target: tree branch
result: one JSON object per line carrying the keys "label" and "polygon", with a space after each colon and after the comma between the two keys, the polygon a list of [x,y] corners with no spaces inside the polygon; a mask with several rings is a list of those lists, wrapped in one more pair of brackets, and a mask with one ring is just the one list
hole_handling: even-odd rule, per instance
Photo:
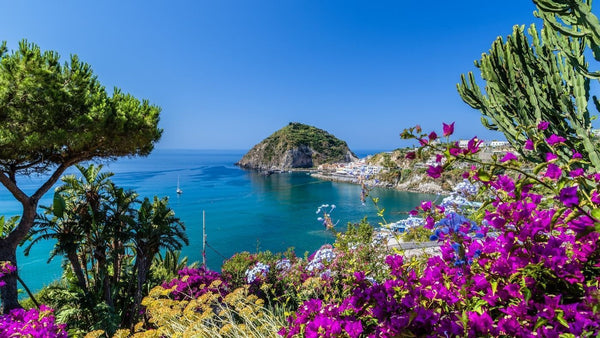
{"label": "tree branch", "polygon": [[0,175],[0,183],[6,187],[17,200],[23,204],[27,202],[29,198],[16,184],[5,172],[1,172]]}

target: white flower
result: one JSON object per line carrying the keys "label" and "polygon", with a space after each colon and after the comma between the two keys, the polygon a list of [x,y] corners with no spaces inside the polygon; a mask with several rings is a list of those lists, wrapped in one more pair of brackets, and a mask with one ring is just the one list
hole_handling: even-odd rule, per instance
{"label": "white flower", "polygon": [[276,264],[275,268],[278,270],[282,270],[286,271],[290,269],[291,267],[291,262],[289,259],[285,258],[283,258],[276,262]]}
{"label": "white flower", "polygon": [[309,263],[307,267],[307,271],[319,270],[324,267],[323,262],[331,262],[335,259],[336,255],[332,248],[325,247],[320,249],[316,251],[312,259]]}
{"label": "white flower", "polygon": [[255,266],[250,269],[246,270],[245,274],[247,282],[247,283],[251,283],[255,281],[260,276],[264,278],[267,274],[269,272],[270,268],[269,266],[260,262],[257,262]]}

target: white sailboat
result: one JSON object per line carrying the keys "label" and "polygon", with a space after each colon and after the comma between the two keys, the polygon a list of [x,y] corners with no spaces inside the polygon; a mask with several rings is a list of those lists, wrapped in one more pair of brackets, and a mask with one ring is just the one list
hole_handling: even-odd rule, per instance
{"label": "white sailboat", "polygon": [[178,175],[178,179],[176,191],[177,194],[182,194],[183,192],[180,188],[179,176]]}

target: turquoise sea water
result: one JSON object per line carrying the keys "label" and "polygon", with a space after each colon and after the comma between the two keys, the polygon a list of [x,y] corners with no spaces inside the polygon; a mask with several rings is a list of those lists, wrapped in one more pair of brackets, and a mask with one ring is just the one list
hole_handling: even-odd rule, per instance
{"label": "turquoise sea water", "polygon": [[[340,229],[345,229],[347,222],[357,222],[365,216],[373,224],[380,222],[372,203],[368,202],[363,206],[360,200],[360,187],[356,185],[319,180],[304,173],[287,173],[264,176],[254,172],[242,170],[232,165],[243,156],[243,151],[167,150],[155,150],[148,158],[120,159],[104,166],[115,174],[112,179],[119,186],[136,190],[142,197],[169,196],[170,205],[186,226],[190,244],[182,252],[193,261],[201,261],[202,243],[202,210],[206,213],[207,241],[211,248],[207,248],[207,266],[218,271],[224,259],[240,251],[270,250],[274,252],[284,251],[292,245],[300,256],[306,251],[316,250],[323,244],[332,242],[334,238],[317,220],[316,209],[323,204],[333,204],[337,206],[331,217]],[[61,276],[61,257],[55,258],[50,264],[46,264],[53,242],[41,242],[34,246],[29,257],[18,256],[20,274],[31,289],[37,290]],[[383,189],[374,189],[371,196],[380,197],[380,206],[384,208],[387,221],[394,221],[406,217],[406,213],[423,200],[437,198],[433,195],[409,193]],[[15,215],[20,213],[20,206],[5,188],[0,185],[0,215]],[[31,193],[41,182],[41,178],[22,177],[20,181],[27,193]],[[46,205],[51,203],[52,190],[39,204]],[[177,196],[176,191],[178,177],[183,194]]]}

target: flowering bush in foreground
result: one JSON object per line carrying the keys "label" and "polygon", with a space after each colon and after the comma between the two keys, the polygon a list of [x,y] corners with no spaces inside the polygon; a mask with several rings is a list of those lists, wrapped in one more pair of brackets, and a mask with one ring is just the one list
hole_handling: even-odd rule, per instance
{"label": "flowering bush in foreground", "polygon": [[4,315],[0,315],[0,337],[67,337],[66,324],[56,324],[52,309],[42,304],[39,310],[35,309],[26,310],[22,309],[15,309]]}
{"label": "flowering bush in foreground", "polygon": [[404,132],[405,137],[418,139],[422,146],[436,149],[447,158],[445,162],[430,167],[429,176],[436,177],[458,160],[471,162],[473,166],[463,176],[481,187],[481,196],[487,196],[482,207],[471,215],[461,215],[454,212],[447,213],[444,207],[426,203],[417,208],[429,229],[435,229],[433,237],[441,242],[441,256],[431,257],[422,265],[407,262],[399,255],[388,256],[389,278],[374,283],[366,279],[364,272],[355,271],[350,295],[341,300],[327,303],[317,300],[306,301],[288,321],[290,325],[279,333],[290,337],[299,334],[311,337],[335,335],[385,337],[400,335],[463,336],[497,336],[501,335],[558,337],[563,334],[578,336],[594,336],[600,332],[600,250],[598,246],[600,223],[600,174],[586,173],[586,163],[576,151],[570,160],[559,163],[554,155],[563,144],[559,136],[529,140],[530,148],[542,143],[554,151],[547,154],[548,162],[539,164],[532,172],[523,171],[513,154],[485,164],[473,156],[479,151],[480,141],[473,137],[466,148],[459,148],[457,144],[436,145],[430,142],[438,137],[435,133],[423,134],[414,129]]}

